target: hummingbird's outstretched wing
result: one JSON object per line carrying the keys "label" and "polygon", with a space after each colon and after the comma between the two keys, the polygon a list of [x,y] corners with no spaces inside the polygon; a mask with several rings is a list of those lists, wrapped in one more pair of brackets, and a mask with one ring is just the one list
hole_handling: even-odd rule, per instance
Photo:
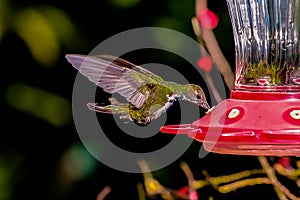
{"label": "hummingbird's outstretched wing", "polygon": [[129,62],[119,58],[113,56],[109,56],[103,55],[93,56],[73,54],[69,54],[65,56],[69,62],[82,74],[87,77],[87,78],[105,91],[109,93],[118,93],[125,97],[127,100],[138,108],[141,108],[144,103],[148,97],[148,94],[141,91],[142,86],[148,83],[158,83],[163,81],[162,78],[143,68],[135,65]]}
{"label": "hummingbird's outstretched wing", "polygon": [[119,66],[121,66],[134,70],[143,74],[157,82],[160,82],[164,81],[161,77],[144,68],[134,64],[128,61],[118,57],[110,55],[96,55],[95,57],[102,59],[115,64]]}

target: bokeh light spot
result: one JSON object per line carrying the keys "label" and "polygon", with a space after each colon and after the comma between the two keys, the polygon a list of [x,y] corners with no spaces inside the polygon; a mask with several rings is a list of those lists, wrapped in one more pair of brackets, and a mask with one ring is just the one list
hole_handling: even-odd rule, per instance
{"label": "bokeh light spot", "polygon": [[79,30],[76,30],[76,28],[72,22],[69,16],[63,11],[54,7],[46,6],[44,6],[40,8],[41,14],[43,14],[47,20],[47,21],[51,27],[51,29],[55,32],[56,36],[60,41],[62,44],[66,46],[71,48],[74,47],[76,48],[83,45],[81,40],[76,39],[80,33],[79,34]]}
{"label": "bokeh light spot", "polygon": [[16,14],[13,23],[13,27],[15,31],[24,41],[27,45],[32,55],[37,62],[43,66],[52,66],[57,60],[59,56],[60,48],[55,33],[45,17],[40,13],[36,9],[28,8],[23,10]]}
{"label": "bokeh light spot", "polygon": [[6,30],[8,23],[7,25],[8,15],[10,11],[10,9],[8,5],[7,0],[0,0],[0,40],[1,40]]}
{"label": "bokeh light spot", "polygon": [[[153,36],[156,41],[158,45],[160,45],[162,49],[170,49],[176,52],[177,51],[184,48],[187,45],[183,43],[182,44],[182,40],[178,40],[174,34],[168,34],[164,32],[159,32],[159,34],[155,32]],[[156,21],[156,22],[154,26],[157,27],[161,27],[182,32],[184,32],[185,31],[181,30],[184,26],[184,25],[181,21],[177,20],[174,18],[163,17]]]}
{"label": "bokeh light spot", "polygon": [[217,15],[212,11],[208,9],[198,9],[197,12],[197,17],[201,26],[207,29],[213,29],[217,27],[218,23],[219,20]]}
{"label": "bokeh light spot", "polygon": [[109,3],[114,6],[121,8],[130,8],[138,4],[141,0],[109,0]]}
{"label": "bokeh light spot", "polygon": [[87,150],[81,143],[75,143],[65,152],[64,153],[61,158],[60,169],[60,173],[62,180],[63,181],[65,185],[69,185],[75,182],[83,179],[90,175],[94,172],[97,167],[98,162]]}
{"label": "bokeh light spot", "polygon": [[44,90],[32,87],[27,85],[23,83],[16,83],[16,84],[9,86],[6,91],[5,96],[8,104],[17,110],[30,114],[43,120],[55,126],[62,126],[70,122],[71,118],[71,107],[70,102],[62,97]]}
{"label": "bokeh light spot", "polygon": [[206,72],[210,72],[212,68],[212,62],[211,57],[207,56],[203,56],[198,60],[197,65],[198,67]]}

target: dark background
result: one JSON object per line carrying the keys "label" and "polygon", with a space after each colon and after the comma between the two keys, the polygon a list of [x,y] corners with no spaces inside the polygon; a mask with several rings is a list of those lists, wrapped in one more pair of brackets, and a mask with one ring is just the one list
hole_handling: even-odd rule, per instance
{"label": "dark background", "polygon": [[[96,199],[97,194],[107,185],[113,189],[106,199],[138,199],[137,184],[143,182],[143,175],[120,172],[101,164],[88,153],[82,144],[76,131],[72,118],[71,107],[73,83],[77,72],[64,58],[65,54],[70,53],[88,54],[93,48],[104,40],[123,31],[140,27],[154,26],[170,28],[181,32],[195,39],[190,21],[194,14],[194,1],[190,0],[127,0],[102,0],[98,1],[86,0],[45,0],[41,1],[33,0],[0,0],[0,57],[1,61],[0,86],[1,135],[0,144],[0,200],[43,199],[74,200],[85,199]],[[187,180],[179,166],[180,161],[186,161],[191,168],[196,179],[205,179],[201,172],[205,168],[211,176],[225,175],[249,169],[261,168],[256,157],[222,155],[210,153],[203,159],[198,159],[198,154],[201,144],[194,141],[185,154],[169,166],[163,169],[153,172],[154,177],[165,186],[176,190],[187,184]],[[209,0],[208,7],[219,15],[219,25],[214,31],[222,49],[230,64],[234,67],[234,49],[230,23],[225,0]],[[207,199],[212,196],[216,199],[235,199],[260,198],[262,193],[269,195],[270,199],[276,198],[271,186],[254,186],[245,188],[226,194],[222,194],[210,187],[206,187],[197,191],[200,199]],[[112,141],[122,147],[138,152],[146,152],[160,147],[172,139],[169,135],[160,134],[151,140],[142,142],[123,135],[115,135],[111,137]],[[148,50],[129,54],[130,61],[136,63],[158,62],[166,64],[179,70],[185,63],[172,56],[160,52]],[[169,119],[169,123],[178,123],[176,116],[176,106],[169,111],[173,117]],[[199,84],[200,82],[187,71],[183,71],[190,81]],[[98,117],[106,121],[107,126],[113,125],[111,117],[102,115]],[[62,14],[63,18],[52,18],[47,15],[51,11]],[[42,25],[51,21],[52,25],[49,30]],[[33,56],[32,51],[34,45],[38,45],[38,50]],[[99,90],[99,94],[105,97],[110,96]],[[56,48],[51,48],[51,40],[56,44]],[[118,134],[115,128],[111,128],[113,134]],[[56,36],[51,38],[50,32]]]}

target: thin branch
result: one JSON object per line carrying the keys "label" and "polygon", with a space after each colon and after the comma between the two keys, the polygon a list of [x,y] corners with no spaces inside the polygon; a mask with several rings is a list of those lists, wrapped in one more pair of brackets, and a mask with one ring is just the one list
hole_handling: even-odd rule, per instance
{"label": "thin branch", "polygon": [[199,189],[210,184],[207,180],[194,180],[194,178],[193,174],[191,170],[187,164],[188,163],[182,162],[180,165],[181,168],[184,172],[188,180],[190,188],[193,188],[191,189],[195,190]]}
{"label": "thin branch", "polygon": [[[233,73],[231,67],[223,54],[216,39],[214,34],[213,31],[204,27],[201,27],[201,24],[195,22],[197,21],[193,20],[192,19],[193,28],[194,26],[194,31],[200,44],[205,44],[207,49],[221,74],[223,75],[225,83],[230,90],[234,88],[234,82],[235,78]],[[207,1],[205,0],[196,0],[196,13],[200,11],[200,10],[204,10],[207,9]]]}
{"label": "thin branch", "polygon": [[[210,177],[209,179],[210,183],[215,184],[213,185],[218,185],[231,182],[244,178],[251,176],[251,175],[262,174],[264,173],[264,171],[260,169],[256,169],[252,170],[248,170],[236,173],[230,175],[226,175],[217,177]],[[202,172],[207,176],[207,172],[206,171]]]}
{"label": "thin branch", "polygon": [[[200,46],[200,50],[201,56],[211,56],[206,52],[205,47],[205,43],[202,39],[201,35],[201,31],[199,23],[196,17],[193,17],[192,20],[191,20],[194,32],[197,38],[197,40]],[[223,100],[222,99],[219,93],[216,88],[214,83],[211,77],[209,72],[205,72],[205,77],[210,88],[215,99],[217,103],[219,103]],[[212,60],[212,65],[215,65]]]}
{"label": "thin branch", "polygon": [[261,177],[262,178],[254,178],[242,180],[231,183],[218,187],[217,190],[222,193],[226,193],[237,190],[238,189],[243,187],[256,185],[261,184],[271,184],[271,182],[269,178],[265,178]]}
{"label": "thin branch", "polygon": [[214,84],[214,83],[210,75],[208,74],[210,73],[205,73],[205,77],[208,83],[208,84],[210,87],[212,91],[214,97],[217,103],[219,103],[223,100],[222,99]]}
{"label": "thin branch", "polygon": [[194,181],[194,177],[192,172],[190,168],[186,162],[181,162],[180,165],[181,168],[185,174],[189,182],[193,182]]}
{"label": "thin branch", "polygon": [[96,200],[103,200],[111,191],[111,187],[107,186],[105,187],[104,188],[97,196]]}
{"label": "thin branch", "polygon": [[273,166],[277,173],[278,173],[286,177],[295,181],[299,179],[298,178],[300,175],[300,170],[299,168],[295,169],[290,169],[284,168],[281,164],[277,163],[275,164],[273,165],[275,166]]}
{"label": "thin branch", "polygon": [[146,200],[146,195],[144,190],[143,185],[142,183],[138,183],[137,185],[137,189],[139,198],[139,200]]}
{"label": "thin branch", "polygon": [[280,199],[281,200],[286,200],[287,198],[287,197],[293,200],[299,200],[300,198],[299,198],[294,195],[283,185],[279,182],[274,172],[274,170],[269,164],[266,157],[260,156],[258,158],[261,164],[267,175],[271,181],[274,186],[274,188],[277,194]]}

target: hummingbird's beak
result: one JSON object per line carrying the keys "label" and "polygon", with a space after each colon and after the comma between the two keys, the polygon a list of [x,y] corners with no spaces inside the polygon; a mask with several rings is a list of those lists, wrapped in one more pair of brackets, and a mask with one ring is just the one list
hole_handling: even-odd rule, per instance
{"label": "hummingbird's beak", "polygon": [[206,102],[202,102],[202,104],[200,106],[208,110],[210,109],[210,108],[209,104],[205,101]]}
{"label": "hummingbird's beak", "polygon": [[195,104],[199,106],[204,108],[205,109],[209,110],[211,108],[209,104],[208,104],[206,100],[202,101],[204,100],[197,100],[193,101],[190,101],[190,102]]}

